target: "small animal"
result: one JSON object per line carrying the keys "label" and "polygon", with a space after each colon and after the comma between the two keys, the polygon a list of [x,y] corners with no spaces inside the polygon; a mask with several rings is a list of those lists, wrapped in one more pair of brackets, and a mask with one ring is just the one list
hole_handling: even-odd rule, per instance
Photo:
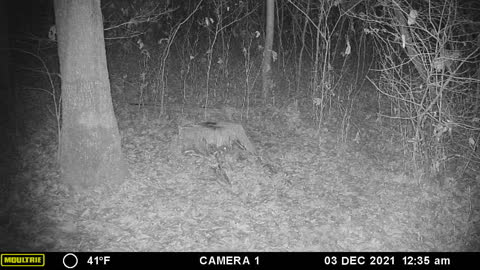
{"label": "small animal", "polygon": [[198,123],[198,125],[204,127],[209,128],[215,130],[223,128],[222,127],[222,125],[218,124],[220,123],[209,121],[204,122]]}

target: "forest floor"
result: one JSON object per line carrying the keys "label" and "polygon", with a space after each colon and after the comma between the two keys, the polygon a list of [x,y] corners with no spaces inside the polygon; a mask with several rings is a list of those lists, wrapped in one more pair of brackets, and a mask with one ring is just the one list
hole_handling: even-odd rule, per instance
{"label": "forest floor", "polygon": [[198,155],[186,155],[175,145],[180,119],[191,121],[202,120],[193,114],[184,113],[181,117],[173,110],[166,116],[159,117],[154,108],[131,106],[117,114],[122,140],[123,151],[131,174],[131,180],[111,190],[99,189],[86,194],[71,193],[60,180],[56,157],[55,131],[40,128],[24,146],[19,161],[21,171],[15,178],[16,184],[8,203],[0,208],[0,247],[5,250],[80,251],[480,251],[479,227],[480,217],[478,177],[475,185],[446,174],[436,181],[417,179],[405,172],[398,157],[389,153],[371,153],[361,145],[382,143],[364,133],[358,138],[339,143],[339,133],[327,124],[318,129],[298,118],[286,123],[276,111],[252,109],[250,118],[241,120],[234,115],[234,119],[243,124],[247,134],[258,150],[256,155],[245,154],[240,158],[233,158],[226,153],[225,173],[230,181],[229,185],[220,180],[211,157]]}

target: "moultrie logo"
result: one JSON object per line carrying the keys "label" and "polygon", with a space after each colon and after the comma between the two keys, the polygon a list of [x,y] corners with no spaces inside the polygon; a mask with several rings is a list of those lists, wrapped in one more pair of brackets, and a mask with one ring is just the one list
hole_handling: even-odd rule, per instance
{"label": "moultrie logo", "polygon": [[45,266],[45,254],[40,254],[38,253],[36,254],[16,253],[14,254],[1,254],[1,258],[0,265],[3,267],[32,267],[36,266],[41,267]]}

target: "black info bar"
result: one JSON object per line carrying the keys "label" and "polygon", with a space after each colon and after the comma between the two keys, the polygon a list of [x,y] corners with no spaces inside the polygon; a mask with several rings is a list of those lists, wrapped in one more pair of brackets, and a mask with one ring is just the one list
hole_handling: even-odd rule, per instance
{"label": "black info bar", "polygon": [[466,269],[473,265],[479,265],[480,252],[464,252],[460,253],[444,252],[309,252],[43,252],[1,252],[1,268],[6,269],[15,267],[16,269],[24,267],[33,268],[58,269],[118,269],[126,267],[128,269],[170,269],[174,268],[193,269],[270,269],[276,268],[303,269]]}

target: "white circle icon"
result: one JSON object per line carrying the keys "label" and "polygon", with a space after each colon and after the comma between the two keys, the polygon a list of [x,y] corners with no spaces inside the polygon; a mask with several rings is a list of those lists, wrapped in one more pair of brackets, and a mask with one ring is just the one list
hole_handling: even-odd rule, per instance
{"label": "white circle icon", "polygon": [[[63,263],[66,268],[71,269],[76,267],[78,263],[78,259],[76,255],[72,253],[70,253],[66,254],[63,258]],[[68,256],[73,256],[74,260],[75,258],[75,263],[72,265],[67,265],[66,261],[65,261],[67,257],[70,257]]]}

